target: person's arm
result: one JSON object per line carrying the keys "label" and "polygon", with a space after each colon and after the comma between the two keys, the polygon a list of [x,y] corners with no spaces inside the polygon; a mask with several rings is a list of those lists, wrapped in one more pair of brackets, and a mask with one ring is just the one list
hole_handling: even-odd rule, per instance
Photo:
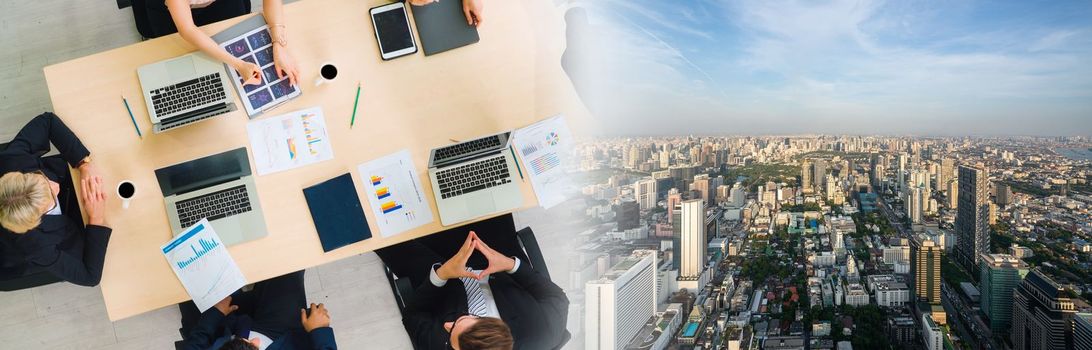
{"label": "person's arm", "polygon": [[263,14],[268,24],[273,41],[273,49],[275,69],[279,79],[287,75],[292,85],[297,85],[298,77],[299,73],[294,60],[288,49],[288,31],[286,22],[283,15],[283,0],[263,0]]}
{"label": "person's arm", "polygon": [[261,69],[257,64],[247,62],[233,56],[221,47],[210,37],[196,26],[193,20],[189,0],[166,0],[166,4],[177,29],[182,38],[197,47],[198,49],[212,57],[235,68],[243,78],[247,78],[245,84],[257,84],[261,82]]}
{"label": "person's arm", "polygon": [[[101,226],[88,226],[84,232],[77,234],[77,239],[85,239],[82,259],[66,251],[58,251],[56,259],[51,262],[45,262],[40,259],[32,262],[45,265],[46,270],[63,279],[74,284],[91,287],[98,285],[101,280],[106,251],[112,230]],[[73,226],[69,229],[80,230],[80,228]]]}
{"label": "person's arm", "polygon": [[309,337],[313,350],[336,350],[337,348],[328,311],[323,304],[317,304],[312,303],[310,315],[305,309],[301,309],[301,324]]}
{"label": "person's arm", "polygon": [[33,155],[39,155],[49,152],[51,143],[56,147],[62,158],[74,168],[79,167],[80,163],[90,155],[89,151],[69,128],[55,114],[47,112],[35,117],[22,128],[8,146],[5,152],[18,151]]}
{"label": "person's arm", "polygon": [[423,281],[416,289],[412,303],[408,304],[404,312],[403,323],[413,342],[415,348],[434,349],[441,349],[447,346],[447,333],[443,327],[444,321],[436,311],[444,301],[443,292],[449,279],[464,277],[473,278],[479,278],[477,275],[466,270],[466,262],[473,253],[475,245],[475,236],[468,235],[463,245],[457,253],[448,260],[442,264],[433,265],[430,269],[428,281]]}
{"label": "person's arm", "polygon": [[209,348],[217,339],[217,328],[228,314],[238,309],[238,306],[231,305],[232,296],[228,296],[201,314],[200,318],[197,323],[185,337],[184,342],[183,349],[188,350],[203,350]]}

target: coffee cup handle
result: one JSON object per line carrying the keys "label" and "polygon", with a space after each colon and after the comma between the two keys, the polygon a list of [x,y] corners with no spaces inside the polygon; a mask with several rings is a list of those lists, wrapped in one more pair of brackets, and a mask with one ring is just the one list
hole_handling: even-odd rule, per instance
{"label": "coffee cup handle", "polygon": [[321,77],[316,78],[314,84],[316,87],[326,83],[329,81],[327,80],[320,76]]}

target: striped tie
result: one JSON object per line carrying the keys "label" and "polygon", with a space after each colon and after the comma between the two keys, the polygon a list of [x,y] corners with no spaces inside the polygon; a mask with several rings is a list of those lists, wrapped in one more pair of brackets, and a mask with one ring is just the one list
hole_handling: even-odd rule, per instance
{"label": "striped tie", "polygon": [[[471,278],[461,277],[460,279],[463,283],[467,295],[468,311],[471,314],[478,316],[486,316],[486,302],[484,294],[479,284],[479,281]],[[475,272],[469,267],[467,267],[467,271]]]}

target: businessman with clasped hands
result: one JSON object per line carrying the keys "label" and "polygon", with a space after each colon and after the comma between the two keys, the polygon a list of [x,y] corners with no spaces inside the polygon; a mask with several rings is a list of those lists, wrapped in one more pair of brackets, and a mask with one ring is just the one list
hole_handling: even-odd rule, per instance
{"label": "businessman with clasped hands", "polygon": [[[470,231],[457,251],[451,252],[452,244],[442,241],[443,237],[438,241],[426,237],[378,250],[377,254],[398,277],[410,279],[416,290],[403,312],[403,322],[416,349],[495,350],[520,349],[552,349],[559,345],[563,336],[569,301],[559,287],[524,263],[526,256],[516,241],[514,233],[494,234],[486,238],[502,247],[503,254],[492,247],[474,231]],[[440,264],[444,255],[451,257]]]}

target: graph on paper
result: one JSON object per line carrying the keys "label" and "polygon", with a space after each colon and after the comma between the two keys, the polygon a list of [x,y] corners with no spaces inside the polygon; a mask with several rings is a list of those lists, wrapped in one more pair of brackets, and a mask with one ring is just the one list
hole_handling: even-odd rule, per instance
{"label": "graph on paper", "polygon": [[204,311],[246,284],[246,280],[216,233],[205,218],[198,222],[161,247],[163,253],[177,277],[200,310]]}
{"label": "graph on paper", "polygon": [[541,121],[521,129],[516,130],[513,134],[514,147],[520,150],[521,160],[528,172],[540,206],[549,208],[564,201],[575,189],[564,169],[565,159],[571,156],[571,134],[563,117],[559,115]]}
{"label": "graph on paper", "polygon": [[326,126],[321,108],[316,107],[250,122],[247,127],[259,176],[296,168],[333,158],[333,152],[328,137]]}
{"label": "graph on paper", "polygon": [[412,163],[408,150],[404,150],[360,165],[358,169],[364,182],[365,191],[368,195],[368,201],[377,222],[381,234],[386,237],[391,236],[433,221],[432,213],[421,187],[418,174]]}

